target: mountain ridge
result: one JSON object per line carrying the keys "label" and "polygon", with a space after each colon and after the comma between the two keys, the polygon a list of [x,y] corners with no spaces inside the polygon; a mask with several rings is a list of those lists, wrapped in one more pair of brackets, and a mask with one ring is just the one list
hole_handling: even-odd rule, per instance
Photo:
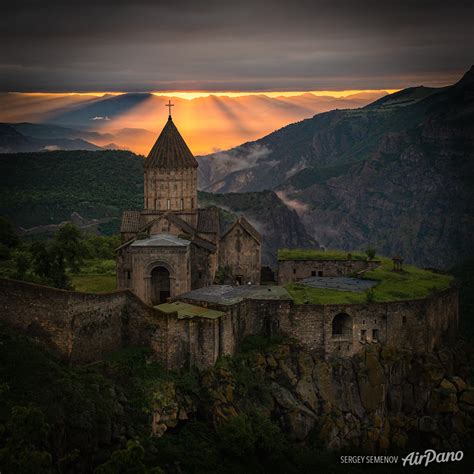
{"label": "mountain ridge", "polygon": [[351,249],[374,244],[384,254],[402,254],[407,260],[422,265],[443,268],[472,254],[470,247],[474,227],[472,206],[465,203],[474,202],[473,188],[474,176],[474,73],[473,67],[453,86],[436,89],[422,87],[405,90],[385,97],[360,109],[330,111],[284,127],[256,141],[247,143],[227,151],[200,157],[200,188],[219,193],[260,191],[273,188],[284,201],[298,212],[310,234],[323,246]]}

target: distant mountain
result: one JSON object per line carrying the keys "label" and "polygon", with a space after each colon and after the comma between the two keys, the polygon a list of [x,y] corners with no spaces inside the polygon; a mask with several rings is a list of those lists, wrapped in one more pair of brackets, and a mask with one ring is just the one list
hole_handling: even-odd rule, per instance
{"label": "distant mountain", "polygon": [[[115,129],[108,132],[102,133],[96,132],[81,128],[76,128],[61,126],[49,123],[36,123],[22,122],[3,124],[12,128],[29,139],[41,139],[57,145],[60,149],[88,149],[92,150],[103,149],[129,149],[129,144],[139,142],[147,141],[151,143],[156,139],[156,135],[150,131],[136,128]],[[63,141],[64,147],[59,146],[59,140],[66,140],[81,140],[86,141],[93,146],[85,145],[82,141],[78,141],[69,143]],[[10,152],[37,151],[12,146]],[[35,143],[43,144],[43,140]]]}
{"label": "distant mountain", "polygon": [[372,244],[385,254],[401,254],[408,260],[424,265],[446,267],[472,253],[472,236],[474,232],[474,69],[471,69],[456,85],[439,89],[420,87],[407,89],[380,99],[361,109],[331,111],[283,128],[254,142],[249,142],[228,151],[199,158],[200,189],[215,192],[250,192],[272,189],[289,205],[296,209],[314,238],[327,247],[357,248]]}
{"label": "distant mountain", "polygon": [[25,135],[9,124],[0,124],[0,153],[34,152],[39,151],[66,150],[97,150],[101,148],[80,138],[38,138]]}
{"label": "distant mountain", "polygon": [[104,134],[82,129],[78,129],[56,125],[49,123],[36,123],[22,122],[20,123],[9,123],[10,126],[23,135],[35,138],[48,139],[64,138],[73,139],[79,138],[93,142],[97,141],[106,140],[111,141],[115,136],[111,134]]}
{"label": "distant mountain", "polygon": [[101,123],[113,120],[148,101],[153,100],[153,94],[147,93],[129,93],[119,95],[105,96],[97,100],[88,103],[70,106],[58,111],[56,114],[50,115],[47,122],[58,124],[73,126],[85,126],[90,127],[95,122]]}
{"label": "distant mountain", "polygon": [[[190,99],[146,93],[128,93],[117,95],[105,95],[101,97],[74,95],[63,100],[56,96],[42,96],[23,94],[0,94],[0,120],[18,125],[18,132],[31,136],[47,133],[47,138],[59,138],[70,138],[71,130],[82,131],[79,137],[77,131],[74,138],[81,138],[99,146],[113,142],[122,147],[144,155],[148,153],[167,119],[167,109],[163,106],[170,99],[174,102],[173,117],[191,149],[197,155],[213,150],[224,149],[247,140],[253,140],[285,125],[328,110],[360,107],[387,93],[383,91],[363,93],[340,98],[304,93],[298,95],[273,97],[263,94],[238,96],[212,95]],[[35,127],[27,127],[20,122],[34,122]],[[39,125],[45,125],[49,130],[40,130]],[[128,134],[126,130],[136,130]],[[106,138],[102,135],[114,135]]]}
{"label": "distant mountain", "polygon": [[[58,224],[71,219],[71,215],[79,214],[87,223],[91,222],[108,233],[118,232],[121,213],[126,209],[141,209],[143,205],[143,158],[127,151],[58,151],[47,153],[24,153],[0,155],[0,215],[9,218],[26,236],[50,231]],[[288,208],[271,190],[267,192],[219,195],[200,193],[199,200],[201,206],[219,206],[224,214],[245,214],[265,237],[263,251],[266,263],[275,263],[276,248],[283,246],[314,246],[318,244],[308,235],[296,212]]]}

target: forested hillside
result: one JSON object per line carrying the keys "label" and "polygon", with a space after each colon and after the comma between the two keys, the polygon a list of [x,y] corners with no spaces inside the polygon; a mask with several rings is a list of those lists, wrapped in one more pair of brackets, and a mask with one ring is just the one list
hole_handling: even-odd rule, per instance
{"label": "forested hillside", "polygon": [[0,154],[0,214],[7,218],[17,226],[26,227],[49,224],[56,224],[69,218],[74,211],[87,218],[118,217],[123,209],[136,209],[141,207],[143,202],[143,159],[133,153],[124,151],[55,151],[46,153]]}
{"label": "forested hillside", "polygon": [[221,193],[275,190],[282,199],[298,211],[309,232],[325,247],[351,249],[371,244],[387,255],[399,254],[411,262],[427,266],[448,268],[455,261],[459,262],[472,254],[472,236],[474,232],[474,67],[457,84],[439,89],[419,87],[407,89],[383,98],[368,106],[354,110],[337,110],[317,115],[310,119],[290,125],[260,139],[227,151],[199,158],[201,189]]}

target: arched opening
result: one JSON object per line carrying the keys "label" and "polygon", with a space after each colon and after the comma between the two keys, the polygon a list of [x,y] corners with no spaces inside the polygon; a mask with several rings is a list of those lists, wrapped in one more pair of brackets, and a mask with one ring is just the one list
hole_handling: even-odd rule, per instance
{"label": "arched opening", "polygon": [[157,266],[152,270],[151,275],[151,301],[152,305],[157,305],[165,302],[170,295],[170,273],[165,267],[161,266]]}
{"label": "arched opening", "polygon": [[341,313],[336,315],[333,319],[332,324],[332,336],[335,338],[352,338],[352,317],[345,313]]}

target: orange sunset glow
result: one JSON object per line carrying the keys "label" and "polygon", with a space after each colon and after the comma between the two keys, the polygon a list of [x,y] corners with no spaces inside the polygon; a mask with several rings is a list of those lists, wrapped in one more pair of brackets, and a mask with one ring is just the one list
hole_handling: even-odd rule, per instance
{"label": "orange sunset glow", "polygon": [[227,149],[248,141],[252,141],[286,125],[329,110],[361,107],[394,90],[343,90],[339,91],[227,92],[157,92],[142,94],[113,93],[103,92],[81,93],[10,93],[0,95],[0,121],[13,123],[18,122],[50,123],[77,129],[93,131],[102,135],[88,141],[100,146],[115,146],[146,155],[149,151],[167,118],[168,110],[165,105],[169,99],[173,102],[172,114],[175,122],[195,155],[199,155]]}

